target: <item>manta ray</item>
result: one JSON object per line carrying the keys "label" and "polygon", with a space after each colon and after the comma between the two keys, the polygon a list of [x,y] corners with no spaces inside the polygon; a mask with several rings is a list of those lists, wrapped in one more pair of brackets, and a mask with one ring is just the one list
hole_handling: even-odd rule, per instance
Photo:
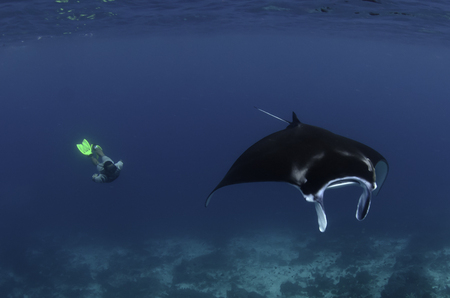
{"label": "manta ray", "polygon": [[254,182],[286,182],[299,189],[306,201],[314,203],[318,219],[319,229],[323,233],[328,225],[324,205],[324,191],[330,188],[340,187],[352,184],[357,184],[361,186],[362,192],[357,205],[356,218],[361,221],[365,218],[369,210],[372,196],[378,194],[387,176],[389,168],[387,161],[382,155],[370,147],[351,139],[338,135],[319,127],[301,123],[293,111],[292,116],[292,121],[288,121],[258,108],[258,110],[289,124],[285,129],[266,136],[251,146],[236,160],[222,180],[209,195],[204,206],[209,204],[212,196],[217,190],[223,187],[235,184]]}

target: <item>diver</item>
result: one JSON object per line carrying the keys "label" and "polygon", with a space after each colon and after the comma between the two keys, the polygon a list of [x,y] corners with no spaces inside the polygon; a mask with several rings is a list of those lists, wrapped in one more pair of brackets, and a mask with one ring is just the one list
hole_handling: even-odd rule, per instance
{"label": "diver", "polygon": [[[85,138],[81,144],[76,144],[81,153],[90,157],[92,162],[96,166],[99,174],[93,174],[92,179],[94,182],[101,183],[108,183],[113,181],[118,178],[123,167],[123,162],[121,161],[115,163],[108,157],[104,154],[102,148],[98,145],[90,144]],[[101,164],[98,160],[99,156],[102,161]]]}

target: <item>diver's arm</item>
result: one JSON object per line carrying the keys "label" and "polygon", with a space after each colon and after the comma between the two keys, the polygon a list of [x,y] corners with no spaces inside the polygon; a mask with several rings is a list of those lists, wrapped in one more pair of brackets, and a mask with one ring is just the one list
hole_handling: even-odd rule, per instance
{"label": "diver's arm", "polygon": [[95,174],[92,176],[92,180],[97,183],[102,183],[106,182],[107,178],[104,174]]}
{"label": "diver's arm", "polygon": [[122,170],[123,166],[123,162],[121,160],[119,161],[114,165],[120,170]]}

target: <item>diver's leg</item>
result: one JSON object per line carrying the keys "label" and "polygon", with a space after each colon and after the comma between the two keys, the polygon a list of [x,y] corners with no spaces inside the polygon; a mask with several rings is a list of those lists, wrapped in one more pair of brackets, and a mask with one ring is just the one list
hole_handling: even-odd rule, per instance
{"label": "diver's leg", "polygon": [[97,159],[93,156],[91,156],[91,160],[94,165],[97,166],[99,163]]}
{"label": "diver's leg", "polygon": [[101,148],[99,147],[98,146],[95,150],[95,151],[101,158],[102,156],[103,158],[104,154]]}

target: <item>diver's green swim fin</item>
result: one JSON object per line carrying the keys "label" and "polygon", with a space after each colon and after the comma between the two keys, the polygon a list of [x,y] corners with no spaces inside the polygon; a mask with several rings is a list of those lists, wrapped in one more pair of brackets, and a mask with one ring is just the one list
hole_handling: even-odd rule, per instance
{"label": "diver's green swim fin", "polygon": [[82,143],[83,144],[77,144],[77,147],[81,153],[88,156],[92,154],[92,147],[86,139],[84,139]]}

